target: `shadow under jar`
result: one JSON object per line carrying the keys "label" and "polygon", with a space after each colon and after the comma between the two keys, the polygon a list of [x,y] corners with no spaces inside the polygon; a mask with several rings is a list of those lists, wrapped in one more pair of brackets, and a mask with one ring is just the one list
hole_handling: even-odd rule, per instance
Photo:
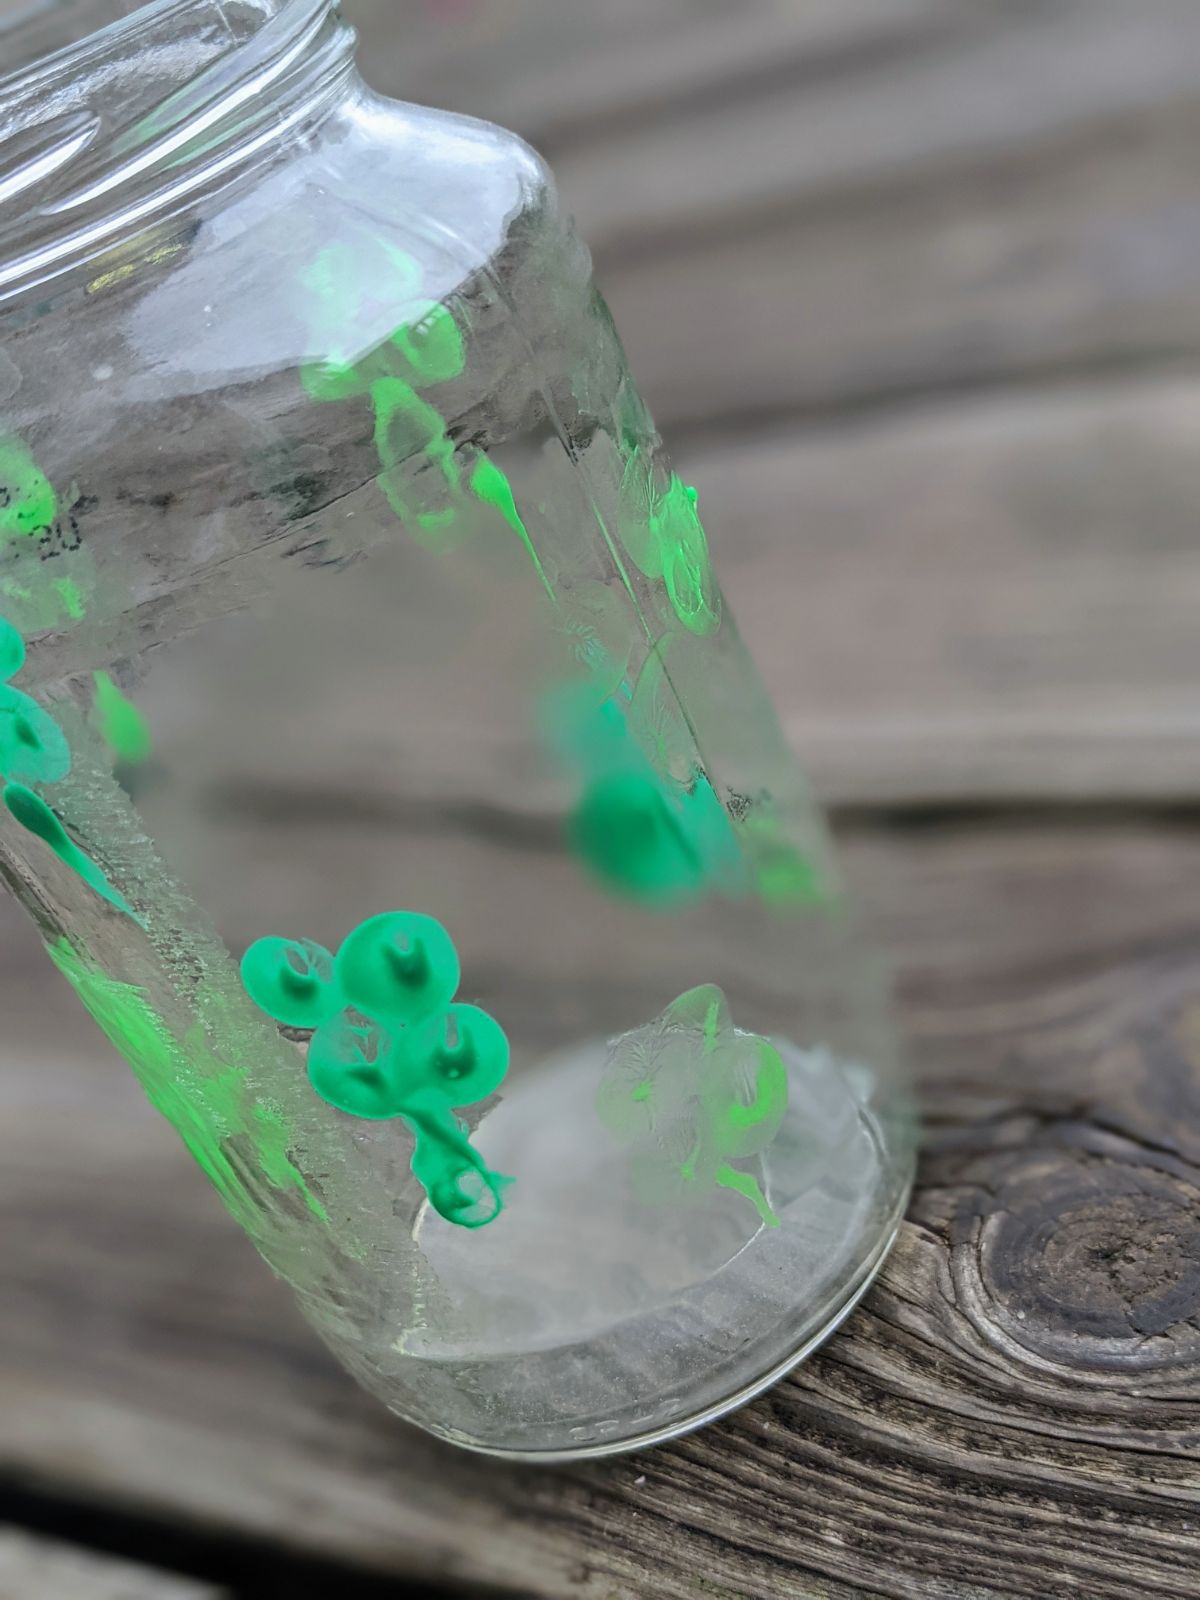
{"label": "shadow under jar", "polygon": [[36,9],[0,36],[11,72],[0,84],[0,866],[60,969],[333,1351],[390,1408],[453,1442],[502,1455],[576,1457],[650,1443],[707,1420],[762,1389],[837,1325],[869,1282],[893,1236],[910,1181],[911,1131],[878,976],[857,945],[822,826],[714,578],[695,493],[672,470],[543,164],[518,138],[482,123],[379,99],[353,70],[353,36],[328,0],[165,0],[143,7],[99,2]]}

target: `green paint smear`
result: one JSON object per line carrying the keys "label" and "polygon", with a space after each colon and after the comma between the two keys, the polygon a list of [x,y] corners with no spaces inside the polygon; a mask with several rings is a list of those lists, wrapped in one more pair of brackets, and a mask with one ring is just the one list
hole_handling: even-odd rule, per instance
{"label": "green paint smear", "polygon": [[632,1146],[631,1177],[644,1202],[656,1205],[688,1204],[717,1187],[732,1190],[752,1203],[764,1227],[780,1226],[754,1173],[734,1164],[761,1156],[777,1136],[787,1110],[788,1078],[781,1056],[769,1039],[735,1029],[722,990],[707,984],[680,996],[655,1023],[613,1041],[596,1103],[600,1119],[614,1136]]}
{"label": "green paint smear", "polygon": [[58,514],[58,498],[52,486],[22,441],[14,438],[0,439],[0,536],[21,538],[39,535],[52,526]]}
{"label": "green paint smear", "polygon": [[95,705],[100,736],[118,759],[131,765],[146,762],[153,750],[152,734],[145,716],[120,690],[107,672],[99,671],[95,673]]}
{"label": "green paint smear", "polygon": [[[77,496],[74,490],[66,502],[59,496],[23,441],[14,437],[0,437],[0,544],[10,564],[23,558],[22,565],[29,566],[31,557],[55,558],[55,570],[61,570],[63,556],[76,572],[90,576],[95,564],[82,548],[78,528],[70,508]],[[78,622],[86,613],[85,595],[75,575],[52,580],[46,572],[33,585],[19,582],[10,571],[0,580],[0,593],[18,607],[26,630],[58,627],[64,619]]]}
{"label": "green paint smear", "polygon": [[71,577],[55,581],[54,588],[60,599],[66,615],[73,621],[81,621],[86,614],[86,604],[83,593],[78,584]]}
{"label": "green paint smear", "polygon": [[60,819],[41,797],[19,782],[11,781],[4,787],[3,800],[9,812],[23,828],[46,843],[65,865],[99,895],[142,927],[146,924],[109,880],[101,868],[68,835]]}
{"label": "green paint smear", "polygon": [[284,1026],[313,1029],[306,1064],[314,1092],[337,1110],[364,1120],[402,1119],[415,1136],[411,1168],[436,1211],[450,1223],[470,1228],[484,1227],[501,1213],[503,1189],[513,1180],[489,1171],[454,1112],[482,1101],[498,1090],[508,1071],[510,1052],[507,1037],[495,1019],[478,1007],[453,1002],[461,977],[460,959],[449,935],[436,918],[399,910],[367,919],[348,935],[335,956],[315,942],[266,936],[246,950],[241,966],[243,984],[258,1007]]}
{"label": "green paint smear", "polygon": [[272,1189],[299,1191],[312,1215],[327,1224],[328,1215],[289,1156],[287,1126],[278,1110],[260,1104],[253,1109],[248,1129],[245,1125],[245,1073],[216,1061],[206,1047],[199,1026],[181,1044],[153,1008],[143,991],[86,965],[65,935],[47,948],[51,959],[72,985],[89,1014],[135,1072],[153,1106],[171,1123],[234,1217],[252,1235],[261,1228],[262,1209],[226,1153],[224,1140],[240,1130],[248,1133],[257,1162]]}

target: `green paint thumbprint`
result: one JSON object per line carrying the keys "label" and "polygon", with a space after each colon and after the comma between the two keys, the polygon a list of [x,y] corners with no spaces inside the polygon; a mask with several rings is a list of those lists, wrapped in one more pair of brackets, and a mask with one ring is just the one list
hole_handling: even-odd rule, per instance
{"label": "green paint thumbprint", "polygon": [[244,986],[257,1005],[283,1026],[313,1030],[306,1063],[314,1092],[337,1110],[367,1121],[403,1120],[415,1137],[411,1168],[434,1209],[452,1224],[476,1229],[494,1221],[503,1208],[502,1193],[512,1180],[489,1170],[455,1113],[488,1098],[500,1088],[509,1067],[509,1042],[499,1023],[481,1008],[453,1001],[461,979],[460,959],[450,935],[436,919],[416,912],[396,911],[369,918],[348,934],[335,956],[313,941],[266,937],[253,943],[241,961]]}

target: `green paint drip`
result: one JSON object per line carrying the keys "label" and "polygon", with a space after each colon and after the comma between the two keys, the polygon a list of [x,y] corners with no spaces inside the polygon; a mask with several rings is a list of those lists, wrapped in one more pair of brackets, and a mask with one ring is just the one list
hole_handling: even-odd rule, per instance
{"label": "green paint drip", "polygon": [[95,688],[95,705],[100,736],[118,759],[131,765],[145,762],[152,753],[153,739],[146,717],[120,690],[107,672],[97,671],[94,676]]}
{"label": "green paint drip", "polygon": [[487,455],[480,455],[473,469],[470,480],[471,491],[480,501],[497,509],[521,539],[543,587],[551,600],[556,602],[556,597],[525,524],[518,511],[510,482],[502,470]]}
{"label": "green paint drip", "polygon": [[720,1187],[731,1189],[747,1198],[755,1207],[764,1226],[771,1228],[779,1228],[780,1220],[767,1201],[757,1181],[753,1176],[723,1162],[714,1173],[714,1181]]}
{"label": "green paint drip", "polygon": [[777,1049],[768,1039],[734,1028],[722,990],[711,984],[684,993],[655,1023],[614,1040],[596,1102],[600,1119],[613,1135],[632,1146],[630,1169],[635,1188],[645,1202],[656,1205],[688,1204],[714,1189],[729,1189],[751,1201],[764,1227],[780,1226],[754,1173],[734,1164],[761,1156],[777,1136],[788,1107],[787,1071]]}
{"label": "green paint drip", "polygon": [[285,1026],[315,1029],[308,1048],[307,1071],[314,1092],[340,1112],[366,1120],[403,1119],[416,1138],[410,1167],[437,1212],[451,1223],[475,1229],[493,1221],[502,1209],[502,1191],[512,1180],[488,1170],[454,1112],[485,1100],[502,1085],[511,1059],[507,1037],[495,1019],[478,1007],[453,1002],[461,977],[459,957],[449,934],[434,918],[402,910],[367,919],[348,935],[335,956],[315,943],[270,937],[256,941],[242,958],[242,978],[248,993],[260,1008]]}
{"label": "green paint drip", "polygon": [[10,781],[3,790],[3,801],[9,812],[23,828],[46,843],[65,865],[98,894],[141,926],[145,927],[145,922],[111,883],[101,868],[68,835],[60,819],[41,797],[19,782]]}
{"label": "green paint drip", "polygon": [[198,1026],[181,1044],[151,1005],[144,991],[87,966],[66,937],[47,947],[51,959],[69,981],[93,1020],[133,1069],[153,1106],[171,1122],[233,1216],[252,1236],[262,1228],[261,1206],[227,1152],[226,1141],[244,1131],[264,1176],[275,1190],[300,1192],[310,1213],[326,1224],[328,1215],[289,1155],[286,1123],[275,1107],[255,1106],[247,1123],[244,1072],[217,1061],[208,1050]]}

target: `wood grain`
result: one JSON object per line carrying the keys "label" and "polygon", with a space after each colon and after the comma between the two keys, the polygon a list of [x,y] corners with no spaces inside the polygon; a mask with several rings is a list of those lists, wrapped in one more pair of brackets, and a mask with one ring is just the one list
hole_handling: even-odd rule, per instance
{"label": "wood grain", "polygon": [[626,1461],[565,1470],[512,1469],[457,1454],[388,1420],[325,1358],[117,1062],[99,1059],[82,1019],[49,1010],[32,940],[13,927],[4,998],[10,1033],[28,1047],[3,1080],[0,1212],[6,1245],[0,1294],[0,1476],[6,1481],[271,1540],[466,1593],[611,1600],[681,1597],[937,1596],[1192,1596],[1200,1538],[1200,1008],[1200,837],[1191,826],[1030,826],[855,831],[847,851],[877,935],[899,953],[903,1014],[922,1085],[928,1140],[916,1203],[880,1285],[828,1350],[754,1407],[688,1441]]}
{"label": "wood grain", "polygon": [[[836,809],[1083,803],[1188,805],[1200,791],[1199,631],[1200,379],[1161,376],[992,394],[966,407],[943,401],[821,426],[778,426],[680,451],[679,470],[696,483],[717,569],[790,737],[825,802]],[[270,779],[272,807],[359,816],[366,797],[404,792],[410,811],[493,802],[535,820],[546,808],[520,764],[502,758],[510,731],[483,694],[457,695],[453,718],[418,675],[364,674],[362,694],[335,709],[354,759],[332,772],[315,772],[303,742],[263,748],[260,717],[246,716],[242,736],[219,724],[223,762],[248,780]],[[395,588],[359,586],[356,614],[367,634],[382,638],[393,622]],[[226,691],[253,705],[256,674],[230,655]],[[178,706],[152,703],[158,725],[187,730]],[[251,812],[254,794],[219,796],[221,808]]]}
{"label": "wood grain", "polygon": [[20,1530],[0,1525],[0,1600],[228,1600],[223,1591],[182,1578],[93,1554],[89,1551],[32,1536]]}
{"label": "wood grain", "polygon": [[[848,829],[848,858],[878,940],[897,960],[902,1017],[921,1086],[926,1146],[912,1212],[878,1286],[823,1354],[739,1416],[675,1446],[602,1466],[518,1471],[456,1454],[384,1417],[323,1354],[126,1072],[55,989],[31,931],[2,908],[0,1098],[0,1496],[148,1519],[218,1545],[240,1533],[277,1550],[456,1594],[547,1600],[841,1600],[858,1594],[921,1600],[1196,1599],[1200,1549],[1200,877],[1196,508],[1200,500],[1200,278],[1194,153],[1200,132],[1200,6],[1185,0],[714,0],[348,2],[371,81],[407,96],[499,118],[544,147],[589,238],[636,371],[701,498],[719,568],[794,741]],[[418,743],[427,803],[393,819],[434,858],[459,852],[461,775],[427,730]],[[330,796],[298,793],[288,849]],[[501,806],[496,822],[519,833],[531,820]]]}
{"label": "wood grain", "polygon": [[698,485],[716,560],[738,618],[792,739],[826,801],[837,807],[1090,800],[1188,803],[1200,790],[1200,744],[1194,685],[1200,680],[1200,553],[1195,520],[1200,498],[1200,386],[1191,378],[1161,378],[992,395],[967,407],[945,403],[906,408],[826,428],[779,428],[682,452],[682,471]]}

